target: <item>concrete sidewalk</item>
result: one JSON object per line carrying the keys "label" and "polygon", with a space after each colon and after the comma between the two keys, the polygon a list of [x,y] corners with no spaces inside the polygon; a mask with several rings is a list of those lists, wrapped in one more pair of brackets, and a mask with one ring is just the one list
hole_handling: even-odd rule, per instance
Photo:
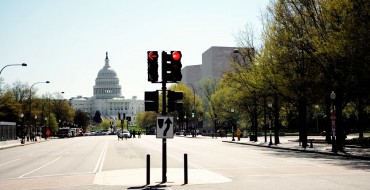
{"label": "concrete sidewalk", "polygon": [[[295,151],[310,153],[317,153],[350,158],[362,159],[366,160],[370,160],[370,148],[365,148],[357,146],[352,146],[348,145],[344,147],[344,152],[336,152],[336,153],[332,151],[332,145],[325,142],[325,137],[321,136],[309,136],[308,139],[313,139],[312,144],[312,148],[309,140],[308,143],[308,147],[304,148],[301,146],[298,140],[300,138],[297,136],[283,136],[279,137],[280,144],[274,145],[274,137],[272,137],[272,145],[270,145],[270,138],[271,137],[267,136],[267,142],[265,142],[265,136],[258,137],[258,142],[251,141],[247,138],[241,138],[239,142],[236,137],[234,142],[231,137],[226,139],[223,142],[240,144],[254,146],[269,148],[288,150]],[[348,136],[348,138],[357,138],[354,136]]]}
{"label": "concrete sidewalk", "polygon": [[0,141],[0,150],[3,149],[15,147],[20,146],[30,145],[31,144],[38,143],[46,141],[48,141],[43,138],[37,138],[37,141],[30,141],[32,140],[28,141],[26,140],[24,144],[21,144],[21,139],[14,140]]}

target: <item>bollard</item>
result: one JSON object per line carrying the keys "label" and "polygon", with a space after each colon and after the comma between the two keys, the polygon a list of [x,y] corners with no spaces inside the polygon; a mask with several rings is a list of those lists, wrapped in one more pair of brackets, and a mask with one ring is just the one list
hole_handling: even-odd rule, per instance
{"label": "bollard", "polygon": [[313,148],[313,139],[310,139],[310,148]]}
{"label": "bollard", "polygon": [[184,154],[184,184],[188,184],[188,161],[187,154]]}
{"label": "bollard", "polygon": [[150,156],[151,155],[147,154],[147,162],[146,166],[147,165],[146,172],[147,176],[146,174],[146,185],[149,185],[150,183]]}

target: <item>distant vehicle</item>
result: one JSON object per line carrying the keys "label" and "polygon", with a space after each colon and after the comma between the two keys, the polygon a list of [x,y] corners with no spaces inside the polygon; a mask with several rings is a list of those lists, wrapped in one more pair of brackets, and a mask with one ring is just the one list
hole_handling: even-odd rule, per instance
{"label": "distant vehicle", "polygon": [[71,136],[74,137],[79,136],[83,136],[83,132],[81,128],[71,128]]}
{"label": "distant vehicle", "polygon": [[126,138],[130,138],[130,132],[128,131],[121,131],[123,132],[119,132],[117,133],[118,139],[119,141],[119,139],[123,140],[123,138],[128,139]]}
{"label": "distant vehicle", "polygon": [[60,128],[58,132],[58,137],[61,138],[66,138],[64,137],[70,138],[72,135],[70,128]]}

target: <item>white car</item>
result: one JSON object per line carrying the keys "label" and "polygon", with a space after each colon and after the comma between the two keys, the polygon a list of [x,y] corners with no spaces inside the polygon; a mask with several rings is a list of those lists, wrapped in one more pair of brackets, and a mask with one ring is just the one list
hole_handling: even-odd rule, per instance
{"label": "white car", "polygon": [[130,138],[130,132],[128,131],[121,131],[123,132],[119,132],[117,133],[118,139],[118,140],[121,139],[123,140],[123,138],[127,138],[125,139]]}

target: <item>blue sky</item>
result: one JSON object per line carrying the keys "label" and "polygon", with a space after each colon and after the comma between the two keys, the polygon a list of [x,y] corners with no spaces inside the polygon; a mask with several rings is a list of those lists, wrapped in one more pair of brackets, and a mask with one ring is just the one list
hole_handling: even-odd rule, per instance
{"label": "blue sky", "polygon": [[160,89],[160,85],[147,82],[147,70],[146,51],[151,50],[181,50],[183,55],[182,62],[183,66],[201,64],[202,58],[202,53],[212,46],[236,46],[235,35],[249,23],[257,29],[261,27],[260,14],[264,12],[269,0],[171,0],[80,0],[0,0],[0,67],[10,64],[27,63],[28,67],[8,67],[2,71],[1,76],[6,84],[10,85],[17,81],[25,82],[30,85],[36,82],[49,80],[51,84],[40,84],[36,85],[38,95],[63,91],[66,99],[79,95],[89,97],[93,95],[93,86],[99,70],[104,66],[105,52],[109,53],[110,65],[117,72],[122,88],[122,95],[129,99],[133,96],[143,99],[145,91]]}

